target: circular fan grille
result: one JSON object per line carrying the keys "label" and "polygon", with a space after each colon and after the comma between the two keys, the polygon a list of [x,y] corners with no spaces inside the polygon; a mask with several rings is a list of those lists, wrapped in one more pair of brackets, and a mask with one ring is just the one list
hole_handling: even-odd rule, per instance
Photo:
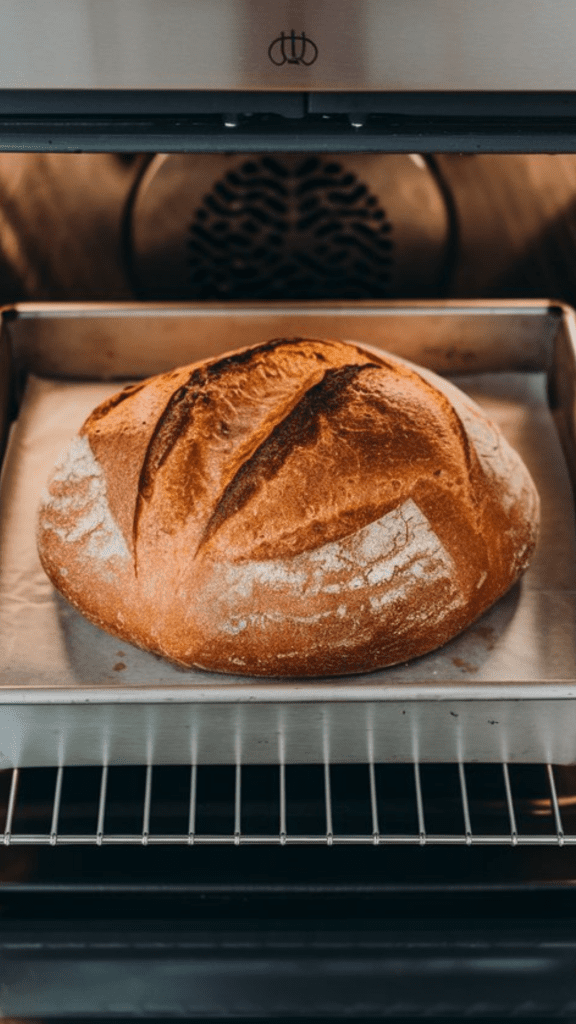
{"label": "circular fan grille", "polygon": [[249,159],[222,176],[203,199],[190,226],[188,239],[189,297],[200,299],[296,299],[384,297],[389,296],[393,253],[392,226],[377,199],[357,176],[335,161],[307,158],[292,168],[267,156]]}
{"label": "circular fan grille", "polygon": [[147,299],[214,301],[353,301],[436,295],[446,275],[447,260],[451,252],[451,224],[445,197],[431,168],[423,159],[401,154],[322,154],[270,153],[232,154],[156,154],[137,178],[126,209],[124,252],[127,271],[136,296]]}

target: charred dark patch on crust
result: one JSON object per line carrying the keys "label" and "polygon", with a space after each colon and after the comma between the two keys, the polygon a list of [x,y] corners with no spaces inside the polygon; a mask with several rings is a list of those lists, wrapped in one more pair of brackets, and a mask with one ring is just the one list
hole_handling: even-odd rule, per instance
{"label": "charred dark patch on crust", "polygon": [[248,365],[259,357],[282,347],[301,344],[305,340],[323,347],[332,343],[319,340],[296,338],[282,338],[269,341],[196,368],[190,374],[187,381],[173,392],[157,421],[146,450],[140,474],[133,520],[133,549],[136,553],[139,522],[145,502],[151,500],[158,471],[166,461],[178,440],[188,428],[197,402],[209,404],[211,400],[205,389],[208,384],[214,384],[239,367]]}
{"label": "charred dark patch on crust", "polygon": [[[295,337],[273,339],[207,364],[211,379],[217,379],[230,369],[250,363],[257,356],[274,351],[278,348],[306,344],[310,345],[312,350],[310,355],[320,362],[327,362],[326,358],[320,349],[331,348],[353,350],[364,359],[370,360],[376,365],[375,360],[378,359],[380,364],[393,370],[397,368],[373,353],[367,351],[353,343],[329,339],[321,339],[297,336]],[[314,352],[314,346],[319,346],[319,350]]]}
{"label": "charred dark patch on crust", "polygon": [[198,551],[212,538],[228,519],[240,511],[260,488],[278,474],[289,455],[296,449],[313,445],[318,437],[320,416],[337,415],[345,401],[349,386],[364,370],[378,368],[373,362],[361,365],[353,365],[327,370],[320,382],[309,388],[284,419],[279,422],[251,456],[245,461],[222,493],[206,526],[198,547]]}
{"label": "charred dark patch on crust", "polygon": [[138,533],[138,526],[144,502],[149,500],[152,495],[157,473],[168,457],[178,439],[187,428],[192,410],[206,380],[207,374],[206,368],[196,368],[189,376],[187,381],[173,392],[157,421],[146,450],[139,478],[136,502],[133,520],[133,545],[135,553]]}
{"label": "charred dark patch on crust", "polygon": [[80,432],[83,435],[87,434],[93,426],[115,408],[127,399],[132,397],[139,392],[145,387],[147,382],[144,382],[127,386],[120,392],[108,399],[96,408],[90,415],[85,422]]}
{"label": "charred dark patch on crust", "polygon": [[216,379],[232,367],[242,366],[251,362],[255,356],[271,352],[280,347],[293,344],[300,344],[304,339],[300,337],[284,338],[274,339],[235,353],[209,364],[208,368],[216,373]]}

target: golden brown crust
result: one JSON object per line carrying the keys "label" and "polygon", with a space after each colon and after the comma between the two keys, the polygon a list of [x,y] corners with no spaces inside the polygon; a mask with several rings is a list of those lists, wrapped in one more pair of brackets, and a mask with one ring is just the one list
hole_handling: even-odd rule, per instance
{"label": "golden brown crust", "polygon": [[66,462],[55,471],[39,515],[39,550],[43,566],[57,587],[87,617],[114,634],[185,665],[249,675],[322,676],[366,671],[412,658],[440,646],[474,620],[512,585],[527,565],[536,541],[539,506],[537,492],[522,462],[475,405],[448,384],[393,357],[349,343],[317,339],[280,339],[217,359],[185,367],[124,390],[97,408],[85,422]]}

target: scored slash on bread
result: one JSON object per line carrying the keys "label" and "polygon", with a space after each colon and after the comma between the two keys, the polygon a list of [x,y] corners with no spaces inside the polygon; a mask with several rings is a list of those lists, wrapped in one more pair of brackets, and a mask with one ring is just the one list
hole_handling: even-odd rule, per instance
{"label": "scored slash on bread", "polygon": [[325,676],[368,671],[421,655],[442,645],[476,619],[513,584],[527,565],[537,539],[539,498],[525,466],[500,433],[465,395],[438,377],[386,354],[353,343],[318,339],[279,339],[161,375],[125,389],[92,412],[53,478],[40,508],[38,542],[41,562],[56,587],[90,620],[117,636],[184,665],[255,676]]}

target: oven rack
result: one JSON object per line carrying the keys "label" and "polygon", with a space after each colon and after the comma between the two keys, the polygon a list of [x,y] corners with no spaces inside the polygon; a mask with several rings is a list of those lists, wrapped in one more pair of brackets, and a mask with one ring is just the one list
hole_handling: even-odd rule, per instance
{"label": "oven rack", "polygon": [[4,846],[27,845],[55,846],[74,845],[104,846],[125,845],[348,845],[401,846],[454,845],[561,846],[576,845],[576,769],[545,765],[502,764],[393,764],[278,766],[196,766],[108,766],[11,769],[0,773],[0,815],[4,818],[0,841]]}

